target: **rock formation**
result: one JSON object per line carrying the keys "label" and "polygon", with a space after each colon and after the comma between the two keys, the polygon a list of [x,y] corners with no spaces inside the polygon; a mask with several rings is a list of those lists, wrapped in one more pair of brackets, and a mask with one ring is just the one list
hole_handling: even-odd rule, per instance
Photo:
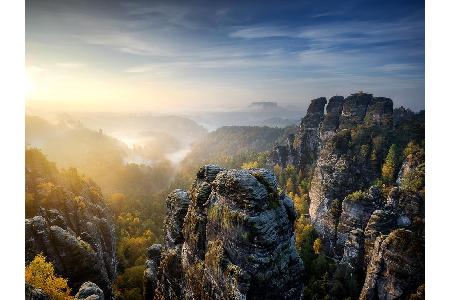
{"label": "rock formation", "polygon": [[[84,282],[81,286],[74,298],[74,299],[79,300],[103,300],[105,299],[103,291],[95,284],[91,282]],[[26,283],[25,286],[25,300],[48,300],[51,298],[47,295],[40,289],[35,288]]]}
{"label": "rock formation", "polygon": [[[51,182],[45,184],[53,188],[49,191],[39,188],[42,184],[38,186],[37,192],[32,179],[27,179],[27,192],[33,192],[35,202],[38,208],[34,214],[25,220],[25,254],[26,264],[32,261],[37,254],[42,253],[54,266],[56,273],[60,276],[68,279],[69,286],[74,290],[78,290],[84,282],[89,281],[96,284],[104,293],[106,299],[111,298],[111,286],[116,274],[117,261],[116,256],[116,236],[111,213],[104,202],[100,190],[93,182],[80,180],[76,189],[61,185],[53,185],[63,178],[55,179]],[[29,168],[27,176],[33,175],[34,180],[38,182],[48,182],[49,178],[38,174],[39,170]]]}
{"label": "rock formation", "polygon": [[324,109],[326,102],[327,104],[326,98],[323,97],[312,100],[308,109],[306,115],[302,120],[300,125],[298,128],[295,136],[294,147],[297,151],[299,157],[298,162],[302,169],[308,171],[317,158],[318,150],[320,146],[320,126],[324,117]]}
{"label": "rock formation", "polygon": [[26,283],[25,284],[25,299],[28,300],[49,300],[49,298],[41,289],[35,288],[30,285]]}
{"label": "rock formation", "polygon": [[370,262],[368,266],[366,278],[359,299],[402,299],[409,295],[413,294],[424,281],[424,268],[425,264],[424,257],[424,239],[413,232],[405,229],[398,229],[387,235],[383,235],[377,238],[374,245]]}
{"label": "rock formation", "polygon": [[[392,101],[387,98],[374,98],[371,94],[358,93],[347,97],[343,102],[339,125],[333,125],[337,128],[334,133],[329,126],[321,128],[323,132],[320,149],[311,181],[310,197],[311,201],[310,214],[316,229],[324,238],[326,244],[330,250],[335,250],[336,241],[334,237],[337,227],[337,219],[344,208],[343,198],[355,191],[366,189],[372,181],[379,177],[379,157],[383,157],[383,150],[385,141],[392,130]],[[368,218],[376,206],[372,203],[367,203],[371,208],[360,206],[365,212],[356,212],[357,207],[352,208],[353,213],[365,215],[357,227],[363,229]],[[338,241],[340,246],[346,241],[344,237]],[[341,228],[348,227],[344,223]],[[348,212],[350,207],[345,207]],[[345,215],[341,220],[346,220]],[[337,114],[335,108],[333,114]],[[340,255],[341,251],[335,252]]]}
{"label": "rock formation", "polygon": [[[25,220],[26,244],[26,260],[31,261],[35,255],[42,253],[52,262],[57,273],[69,280],[70,287],[77,288],[87,280],[93,281],[110,295],[112,281],[115,276],[116,270],[115,243],[115,235],[114,230],[107,216],[101,214],[103,209],[93,203],[85,215],[79,216],[78,227],[71,227],[67,217],[56,210],[42,210],[40,215]],[[95,210],[98,214],[93,214]]]}
{"label": "rock formation", "polygon": [[154,245],[149,249],[149,257],[144,277],[146,284],[146,299],[188,299],[300,299],[302,292],[302,277],[303,265],[295,249],[294,242],[293,225],[296,215],[291,199],[278,191],[276,178],[272,173],[264,169],[244,170],[225,170],[213,165],[206,165],[200,169],[189,193],[177,189],[167,197],[166,240],[162,247]]}
{"label": "rock formation", "polygon": [[390,188],[373,186],[381,176],[382,165],[391,143],[403,143],[404,148],[411,139],[420,143],[424,136],[423,127],[424,112],[416,113],[403,108],[393,110],[393,104],[391,99],[360,92],[346,98],[339,96],[330,98],[324,115],[323,110],[326,98],[313,99],[306,115],[298,126],[294,144],[291,150],[287,152],[288,146],[276,146],[286,149],[271,157],[271,165],[278,164],[283,167],[289,162],[296,166],[310,182],[309,196],[310,200],[309,215],[315,230],[323,242],[325,253],[337,261],[337,268],[334,277],[354,280],[361,291],[360,299],[402,299],[414,295],[419,298],[424,294],[422,286],[424,279],[423,249],[424,231],[424,163],[425,159],[423,150],[411,146],[410,153],[394,172],[398,177]]}
{"label": "rock formation", "polygon": [[95,284],[91,282],[86,282],[84,283],[83,283],[78,292],[75,296],[75,299],[84,300],[104,300],[105,298],[102,290]]}

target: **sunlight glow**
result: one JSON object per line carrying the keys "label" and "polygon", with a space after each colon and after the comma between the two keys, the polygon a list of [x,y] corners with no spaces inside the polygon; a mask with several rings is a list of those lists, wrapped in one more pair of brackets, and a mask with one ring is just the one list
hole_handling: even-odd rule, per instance
{"label": "sunlight glow", "polygon": [[33,82],[28,74],[25,74],[24,82],[24,86],[25,94],[27,95],[31,93],[35,88],[35,86]]}

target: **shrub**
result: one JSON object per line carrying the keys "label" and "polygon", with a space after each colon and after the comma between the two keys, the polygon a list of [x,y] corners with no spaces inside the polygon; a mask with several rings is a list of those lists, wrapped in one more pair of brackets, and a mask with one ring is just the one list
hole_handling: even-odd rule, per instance
{"label": "shrub", "polygon": [[35,288],[39,288],[52,299],[60,300],[74,299],[70,294],[71,290],[68,286],[67,281],[69,280],[57,276],[54,272],[54,268],[51,262],[47,262],[45,257],[41,254],[38,254],[29,265],[25,268],[25,282],[29,284]]}
{"label": "shrub", "polygon": [[318,255],[320,254],[322,247],[322,242],[320,238],[316,238],[313,244],[313,249],[315,254]]}
{"label": "shrub", "polygon": [[118,299],[120,295],[127,299],[142,299],[142,295],[143,291],[142,292],[143,282],[143,274],[145,269],[145,265],[138,265],[125,269],[124,272],[117,277],[113,285],[114,294]]}
{"label": "shrub", "polygon": [[348,195],[347,198],[348,199],[355,202],[357,201],[361,201],[364,197],[364,193],[360,190],[358,191],[356,191]]}
{"label": "shrub", "polygon": [[244,162],[241,167],[243,169],[253,169],[258,168],[260,167],[257,161],[252,161],[254,162]]}
{"label": "shrub", "polygon": [[399,157],[398,148],[396,144],[392,144],[389,150],[384,163],[382,167],[382,177],[385,182],[386,183],[390,183],[394,182],[397,171],[399,164]]}

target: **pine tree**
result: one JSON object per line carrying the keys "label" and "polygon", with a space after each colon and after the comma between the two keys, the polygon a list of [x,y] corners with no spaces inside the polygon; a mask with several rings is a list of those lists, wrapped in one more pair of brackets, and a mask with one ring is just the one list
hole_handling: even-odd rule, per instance
{"label": "pine tree", "polygon": [[396,144],[392,144],[389,150],[384,163],[382,167],[382,178],[385,183],[389,184],[394,182],[396,173],[397,171],[399,161],[398,148]]}

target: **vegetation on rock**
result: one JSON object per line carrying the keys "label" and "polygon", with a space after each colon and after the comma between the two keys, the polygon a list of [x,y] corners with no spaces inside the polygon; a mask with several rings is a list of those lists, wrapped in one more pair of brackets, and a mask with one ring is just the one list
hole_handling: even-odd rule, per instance
{"label": "vegetation on rock", "polygon": [[46,261],[46,258],[42,254],[38,254],[25,268],[25,282],[31,285],[32,287],[40,289],[48,296],[52,299],[57,300],[66,300],[75,299],[70,294],[71,290],[68,284],[68,280],[64,278],[60,277],[56,274],[52,263]]}

